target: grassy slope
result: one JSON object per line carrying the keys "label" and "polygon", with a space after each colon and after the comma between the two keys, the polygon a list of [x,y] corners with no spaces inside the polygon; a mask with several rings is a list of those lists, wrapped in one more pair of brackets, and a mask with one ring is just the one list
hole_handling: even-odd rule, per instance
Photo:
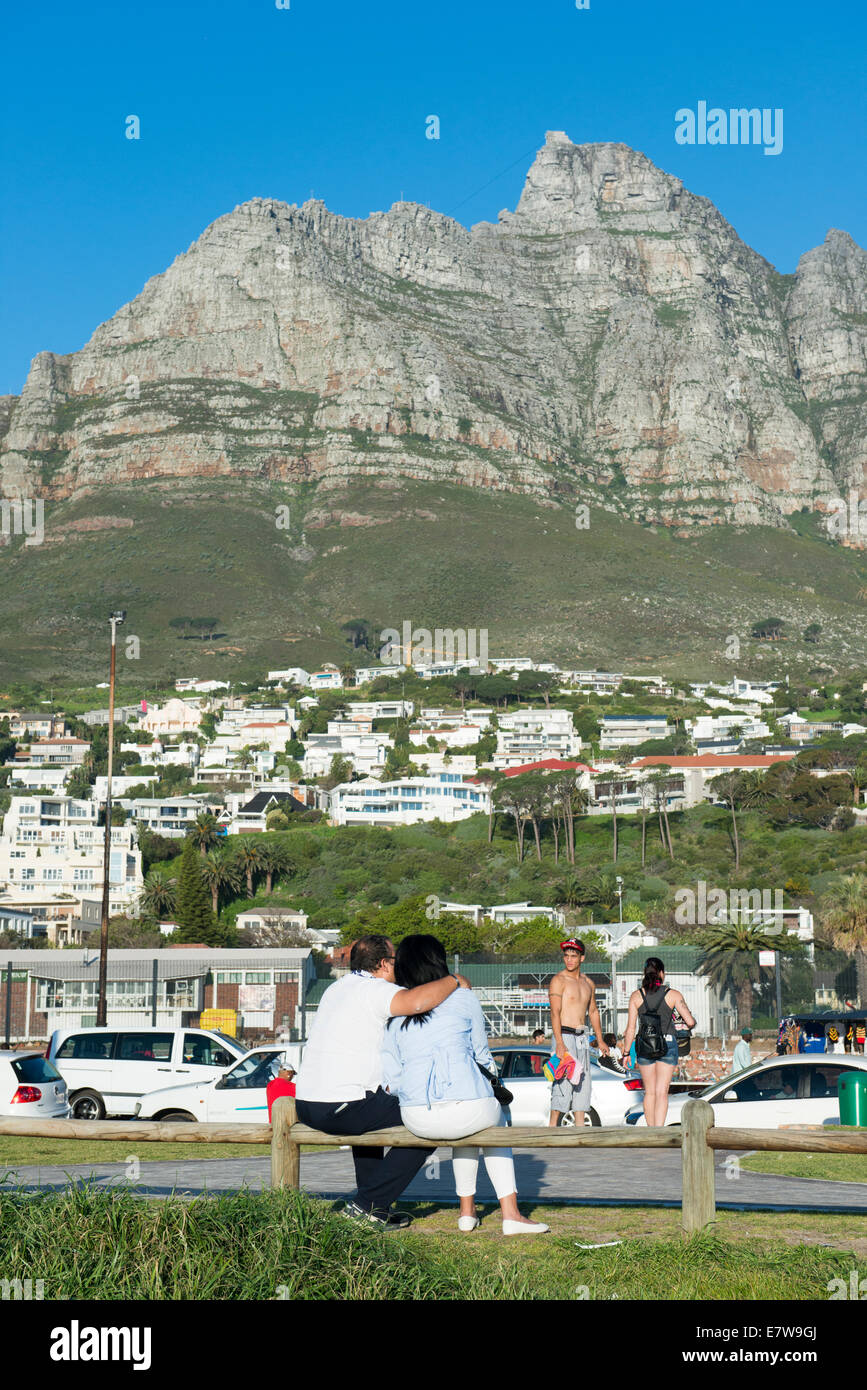
{"label": "grassy slope", "polygon": [[831,1278],[848,1276],[853,1262],[851,1232],[830,1250],[803,1243],[788,1245],[782,1236],[791,1219],[777,1217],[776,1240],[739,1236],[733,1223],[726,1223],[724,1236],[709,1233],[684,1244],[669,1223],[661,1233],[643,1237],[650,1213],[605,1211],[605,1220],[627,1238],[622,1246],[594,1251],[579,1251],[574,1241],[588,1237],[585,1213],[551,1213],[553,1234],[530,1241],[504,1242],[494,1217],[472,1241],[454,1233],[454,1212],[438,1227],[423,1221],[411,1231],[387,1236],[354,1227],[330,1211],[330,1205],[295,1193],[246,1194],[193,1201],[144,1202],[127,1193],[98,1193],[81,1190],[58,1197],[26,1197],[0,1193],[0,1237],[7,1270],[23,1270],[44,1281],[46,1299],[290,1299],[516,1300],[588,1297],[594,1299],[800,1299],[824,1297]]}
{"label": "grassy slope", "polygon": [[797,1177],[838,1181],[867,1183],[867,1156],[854,1154],[768,1153],[755,1154],[741,1160],[741,1167],[752,1171]]}
{"label": "grassy slope", "polygon": [[[84,680],[104,678],[106,612],[119,605],[128,608],[127,633],[141,638],[141,660],[119,663],[119,677],[146,683],[171,671],[241,677],[267,666],[345,659],[349,651],[337,629],[348,617],[367,616],[379,629],[409,620],[422,627],[487,627],[491,655],[517,652],[591,664],[640,663],[684,674],[776,673],[783,662],[803,671],[823,657],[839,668],[861,661],[867,642],[867,609],[859,594],[867,582],[867,566],[856,554],[815,538],[769,529],[712,528],[688,540],[628,523],[592,506],[589,530],[576,530],[572,504],[557,510],[526,497],[430,483],[359,483],[340,493],[222,480],[195,480],[104,490],[70,504],[47,504],[45,545],[3,552],[4,603],[0,624],[0,677],[32,675]],[[225,636],[212,644],[180,641],[167,625],[172,616],[219,615]],[[748,639],[754,621],[775,615],[791,623],[792,641],[770,644]],[[133,526],[75,534],[67,526],[99,516],[132,519]],[[336,508],[368,520],[362,524],[318,524]],[[819,645],[804,646],[799,633],[813,620],[824,626]],[[725,660],[726,643],[732,633],[741,639],[741,659]],[[290,504],[291,529],[277,529],[275,507]]]}

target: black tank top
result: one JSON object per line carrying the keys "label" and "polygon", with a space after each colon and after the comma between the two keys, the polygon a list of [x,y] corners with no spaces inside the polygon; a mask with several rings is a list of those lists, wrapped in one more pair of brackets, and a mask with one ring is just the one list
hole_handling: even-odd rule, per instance
{"label": "black tank top", "polygon": [[665,1003],[665,996],[669,991],[669,987],[663,984],[655,990],[644,992],[643,1000],[638,1009],[639,1016],[643,1014],[649,1009],[658,1013],[663,1034],[667,1036],[675,1033],[672,1021],[672,1007]]}

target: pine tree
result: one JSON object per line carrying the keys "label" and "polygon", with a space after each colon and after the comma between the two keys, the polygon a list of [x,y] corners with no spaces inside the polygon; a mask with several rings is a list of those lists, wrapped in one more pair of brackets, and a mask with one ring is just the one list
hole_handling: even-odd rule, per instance
{"label": "pine tree", "polygon": [[185,841],[178,878],[176,902],[177,940],[192,943],[217,944],[219,934],[215,917],[211,904],[211,896],[202,872],[201,858],[191,837]]}

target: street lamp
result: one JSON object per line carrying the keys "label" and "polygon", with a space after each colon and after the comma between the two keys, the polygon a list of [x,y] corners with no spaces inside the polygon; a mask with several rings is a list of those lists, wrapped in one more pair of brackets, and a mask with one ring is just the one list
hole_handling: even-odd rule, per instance
{"label": "street lamp", "polygon": [[103,1028],[107,1022],[107,946],[109,906],[113,750],[114,706],[116,655],[116,628],[125,621],[126,612],[121,610],[111,612],[108,619],[111,629],[108,737],[107,786],[106,799],[102,897],[101,926],[96,1025]]}

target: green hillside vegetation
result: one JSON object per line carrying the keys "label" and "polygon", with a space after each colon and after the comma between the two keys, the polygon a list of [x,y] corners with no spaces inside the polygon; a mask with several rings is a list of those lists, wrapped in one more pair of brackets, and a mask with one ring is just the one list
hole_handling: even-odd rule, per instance
{"label": "green hillside vegetation", "polygon": [[[57,685],[94,683],[106,677],[109,609],[124,606],[129,616],[120,632],[118,680],[138,691],[194,669],[201,677],[252,680],[266,668],[373,658],[348,644],[340,625],[364,613],[375,633],[409,619],[415,626],[487,629],[490,655],[520,654],[572,664],[676,670],[685,677],[807,673],[823,661],[845,670],[861,657],[867,636],[867,565],[860,555],[816,536],[769,528],[712,527],[683,540],[667,529],[640,526],[602,509],[592,491],[554,507],[526,496],[402,480],[355,486],[322,496],[312,486],[228,479],[143,481],[133,488],[101,487],[97,506],[93,497],[46,503],[46,543],[28,548],[15,540],[3,556],[4,605],[0,626],[0,680],[39,678]],[[217,634],[193,641],[172,623],[187,614],[220,615]],[[783,620],[780,641],[750,637],[753,627],[770,613]],[[95,513],[127,523],[89,531]],[[574,525],[577,502],[590,507],[587,530]],[[140,657],[126,656],[129,636],[140,638]],[[802,633],[818,622],[818,640],[805,641]],[[731,637],[740,642],[739,656],[731,656]]]}

